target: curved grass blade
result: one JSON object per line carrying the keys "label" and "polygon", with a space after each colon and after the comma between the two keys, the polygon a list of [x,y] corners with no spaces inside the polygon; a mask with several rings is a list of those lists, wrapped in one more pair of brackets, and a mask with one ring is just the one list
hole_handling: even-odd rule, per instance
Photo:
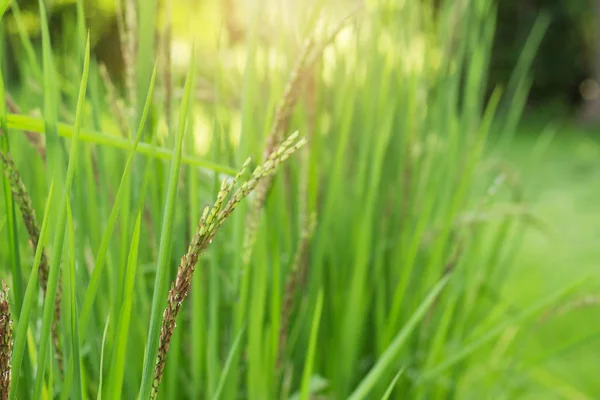
{"label": "curved grass blade", "polygon": [[226,361],[218,383],[217,388],[213,397],[213,400],[218,400],[220,397],[227,378],[228,373],[230,369],[234,355],[236,354],[240,344],[244,329],[237,335],[237,336],[233,343]]}
{"label": "curved grass blade", "polygon": [[193,45],[190,68],[187,77],[180,111],[176,141],[176,147],[171,164],[165,207],[163,218],[153,296],[152,302],[147,344],[143,370],[142,381],[140,388],[140,399],[148,399],[151,395],[154,370],[157,356],[163,306],[167,293],[169,258],[170,249],[172,241],[172,231],[175,212],[175,202],[177,194],[177,186],[179,179],[182,154],[182,148],[192,89],[193,76],[195,71],[195,51]]}
{"label": "curved grass blade", "polygon": [[11,5],[11,10],[18,32],[21,43],[25,51],[29,63],[36,78],[41,81],[42,77],[42,72],[38,63],[33,46],[28,34],[17,0],[8,0]]}
{"label": "curved grass blade", "polygon": [[68,366],[63,383],[63,388],[60,399],[63,400],[69,400],[72,390],[74,370],[75,369],[74,364],[74,359],[71,357],[69,360]]}
{"label": "curved grass blade", "polygon": [[[71,346],[72,350],[67,371],[63,381],[63,389],[61,395],[61,400],[67,400],[71,397],[71,393],[75,393],[74,398],[80,399],[85,395],[82,389],[81,383],[78,332],[78,328],[75,319],[76,313],[73,311],[76,305],[75,303],[74,278],[75,254],[74,231],[74,227],[70,202],[67,202],[67,213],[69,245],[69,252],[70,260],[69,267],[65,282],[65,291],[68,296],[69,306],[68,322],[70,330],[73,334],[70,338]],[[75,383],[75,387],[71,386]]]}
{"label": "curved grass blade", "polygon": [[[47,198],[37,247],[35,253],[33,265],[26,289],[22,307],[18,321],[14,343],[11,367],[13,371],[20,371],[26,345],[29,321],[32,306],[37,297],[38,291],[38,273],[44,246],[46,242],[49,214],[53,198],[54,187],[51,181],[49,192]],[[20,374],[15,373],[11,382],[10,399],[15,400],[17,395],[18,382]]]}
{"label": "curved grass blade", "polygon": [[[65,152],[57,132],[58,114],[61,101],[59,91],[58,75],[55,69],[53,50],[51,41],[45,1],[38,0],[39,20],[41,32],[42,52],[42,73],[41,80],[43,92],[43,111],[44,125],[46,132],[46,175],[47,185],[52,179],[57,187],[57,192],[68,194],[65,175]],[[47,299],[51,298],[55,306],[54,320],[51,322],[52,340],[55,350],[55,356],[60,374],[64,374],[64,358],[61,346],[60,334],[55,333],[60,327],[62,295],[62,283],[60,277],[60,264],[58,264],[57,269],[55,293],[48,295],[48,281],[42,283],[46,288],[44,295]],[[56,218],[63,213],[62,206],[65,200],[58,196],[53,205],[53,212],[51,218]],[[36,387],[41,387],[40,375],[43,380],[46,364],[38,365],[37,370]],[[64,240],[64,228],[60,229],[61,222],[54,220],[51,224],[57,228],[55,235],[61,236],[59,240]],[[53,363],[50,363],[50,381],[52,381],[52,369]],[[38,354],[44,360],[47,354]],[[43,337],[40,346],[44,343]],[[35,63],[35,59],[29,62]],[[60,263],[59,259],[55,262]]]}
{"label": "curved grass blade", "polygon": [[139,212],[136,221],[129,251],[129,256],[127,264],[126,279],[124,289],[124,296],[122,306],[118,318],[116,336],[113,352],[112,362],[108,387],[109,398],[114,399],[120,399],[121,391],[124,376],[125,362],[125,358],[127,350],[127,342],[129,330],[132,304],[133,300],[139,244],[141,217],[141,212]]}
{"label": "curved grass blade", "polygon": [[40,398],[42,391],[48,353],[48,347],[54,307],[57,291],[61,257],[65,236],[67,213],[67,203],[75,168],[77,164],[79,145],[78,139],[83,116],[85,96],[87,85],[90,57],[90,39],[88,34],[84,64],[83,73],[81,80],[76,110],[75,125],[73,139],[71,143],[67,173],[64,184],[64,190],[59,209],[60,213],[56,222],[57,226],[53,245],[52,258],[50,267],[47,292],[44,303],[42,323],[38,356],[36,383],[35,384],[34,398]]}
{"label": "curved grass blade", "polygon": [[416,327],[419,322],[424,316],[439,294],[446,285],[451,275],[447,275],[440,280],[423,301],[381,357],[358,386],[353,393],[349,396],[349,400],[358,400],[365,399],[376,384],[396,357],[399,352]]}
{"label": "curved grass blade", "polygon": [[388,400],[390,397],[394,387],[406,368],[402,367],[395,376],[386,390],[382,398],[382,400]]}
{"label": "curved grass blade", "polygon": [[100,281],[105,265],[105,260],[111,238],[127,188],[127,184],[136,150],[143,134],[146,121],[151,107],[156,74],[156,66],[155,66],[142,116],[135,139],[132,145],[131,150],[128,156],[111,212],[109,217],[95,261],[93,270],[84,299],[80,321],[80,328],[82,341],[86,338],[87,333],[88,321],[91,314],[93,303],[99,287]]}
{"label": "curved grass blade", "polygon": [[318,294],[312,323],[311,330],[308,352],[303,373],[301,388],[301,400],[306,400],[309,398],[310,386],[310,380],[312,373],[317,342],[318,333],[323,303],[323,292],[321,288]]}
{"label": "curved grass blade", "polygon": [[446,357],[444,361],[431,369],[420,376],[419,381],[422,384],[435,378],[444,371],[467,357],[480,347],[494,339],[503,333],[507,327],[531,317],[546,307],[547,307],[566,295],[588,279],[588,277],[576,281],[556,292],[537,302],[517,315],[502,322],[497,326],[491,329],[480,337],[472,342],[466,345],[459,351],[453,355]]}
{"label": "curved grass blade", "polygon": [[43,111],[44,125],[46,133],[46,142],[48,174],[48,179],[55,179],[57,186],[57,190],[61,191],[63,188],[63,159],[57,130],[59,97],[57,87],[57,75],[55,71],[53,56],[45,4],[44,0],[38,0],[42,38],[42,53]]}
{"label": "curved grass blade", "polygon": [[[75,237],[73,219],[69,200],[67,202],[67,208],[70,260],[67,277],[68,289],[67,293],[70,301],[70,328],[72,332],[71,343],[72,350],[71,357],[74,370],[72,377],[73,381],[73,399],[82,399],[86,398],[81,376],[81,363],[79,333],[77,302],[76,295],[77,291],[75,275],[75,254],[76,256]],[[67,386],[62,390],[67,391],[71,388]]]}
{"label": "curved grass blade", "polygon": [[[100,371],[103,372],[104,358],[106,340],[109,326],[110,319],[110,315],[108,315],[106,321],[104,330],[103,334],[101,350],[100,367]],[[103,373],[100,373],[98,388],[97,400],[101,400],[102,398]]]}
{"label": "curved grass blade", "polygon": [[[132,150],[132,142],[127,139],[116,136],[111,136],[88,130],[81,130],[80,135],[80,140],[84,142],[97,144],[127,150]],[[17,114],[8,114],[7,119],[7,125],[9,129],[22,130],[42,134],[46,133],[43,119]],[[203,169],[210,173],[211,178],[213,171],[228,175],[232,177],[236,174],[237,170],[228,166],[203,160],[187,155],[182,155],[182,163]],[[152,156],[159,159],[168,160],[172,160],[173,156],[173,152],[165,148],[154,146],[148,143],[140,142],[137,147],[137,152]],[[58,127],[58,135],[62,137],[73,138],[73,126],[59,122]]]}

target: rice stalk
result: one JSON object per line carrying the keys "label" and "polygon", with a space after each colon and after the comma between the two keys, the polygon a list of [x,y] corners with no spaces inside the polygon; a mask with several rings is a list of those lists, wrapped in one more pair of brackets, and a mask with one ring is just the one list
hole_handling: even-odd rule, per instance
{"label": "rice stalk", "polygon": [[13,343],[13,323],[11,316],[9,303],[8,288],[3,279],[2,282],[2,287],[0,291],[0,400],[8,400],[9,396],[9,391],[11,380],[11,359]]}
{"label": "rice stalk", "polygon": [[[318,45],[312,36],[306,40],[288,81],[280,103],[275,114],[273,125],[267,137],[266,146],[263,158],[266,159],[273,150],[283,139],[282,134],[287,129],[292,113],[300,95],[303,83],[311,84],[311,76],[315,74],[311,69],[319,59],[326,47],[332,43],[350,18],[361,8],[361,3],[349,12],[332,31],[328,37]],[[257,188],[251,210],[247,218],[242,257],[244,267],[249,264],[257,234],[261,211],[273,182],[274,177],[269,177]],[[314,110],[311,114],[309,106],[309,123],[314,125]],[[314,102],[314,93],[308,95]],[[315,90],[309,88],[308,92]]]}
{"label": "rice stalk", "polygon": [[301,147],[306,143],[305,139],[301,139],[295,143],[298,134],[296,132],[283,142],[281,146],[269,156],[263,164],[256,167],[252,174],[251,178],[242,184],[224,207],[226,197],[232,192],[233,188],[242,176],[249,165],[250,159],[246,161],[232,181],[223,180],[219,193],[213,206],[205,208],[196,232],[186,253],[181,259],[176,278],[172,284],[168,295],[167,306],[163,313],[158,353],[156,361],[151,395],[151,399],[156,399],[163,374],[169,347],[176,324],[176,319],[183,301],[187,295],[191,284],[194,270],[199,258],[213,239],[218,230],[242,200],[247,196],[267,177],[274,173],[278,166],[286,160]]}
{"label": "rice stalk", "polygon": [[[10,154],[0,151],[0,159],[5,167],[5,174],[10,184],[12,192],[21,212],[25,226],[29,236],[29,241],[34,251],[38,246],[40,231],[31,199],[13,160]],[[57,288],[56,297],[54,305],[54,312],[55,318],[52,324],[52,338],[55,349],[55,354],[61,373],[64,372],[64,365],[60,343],[59,329],[61,318],[61,299],[62,295],[61,280],[59,280]],[[49,273],[49,265],[47,256],[45,251],[43,251],[41,257],[39,268],[39,280],[44,296],[46,295]]]}
{"label": "rice stalk", "polygon": [[309,244],[316,226],[316,214],[312,214],[303,230],[290,272],[286,281],[284,296],[283,307],[281,313],[281,324],[279,332],[279,344],[278,353],[276,361],[276,369],[280,372],[282,364],[282,359],[285,354],[289,328],[290,318],[294,304],[294,300],[301,287],[304,280],[306,265],[305,257],[308,250]]}
{"label": "rice stalk", "polygon": [[[282,98],[275,115],[273,124],[267,138],[266,146],[263,157],[266,161],[268,159],[278,144],[282,139],[283,132],[286,130],[294,108],[300,95],[300,88],[302,84],[303,73],[307,64],[309,55],[315,44],[313,39],[309,38],[306,42],[293,70],[287,84]],[[257,234],[261,211],[274,178],[270,176],[263,181],[258,186],[255,193],[255,198],[250,212],[247,218],[246,225],[243,248],[243,265],[245,266],[249,264]]]}
{"label": "rice stalk", "polygon": [[[282,373],[282,360],[285,355],[290,326],[290,320],[294,304],[295,297],[305,282],[307,263],[306,256],[310,242],[316,226],[316,213],[309,214],[309,192],[308,194],[310,145],[316,125],[317,112],[316,103],[316,74],[315,65],[307,66],[305,73],[305,82],[304,101],[307,111],[307,145],[300,151],[301,165],[298,200],[300,235],[296,252],[285,284],[283,304],[280,319],[277,354],[275,364],[275,368],[278,373]],[[286,379],[284,375],[283,380],[282,395],[285,391]]]}

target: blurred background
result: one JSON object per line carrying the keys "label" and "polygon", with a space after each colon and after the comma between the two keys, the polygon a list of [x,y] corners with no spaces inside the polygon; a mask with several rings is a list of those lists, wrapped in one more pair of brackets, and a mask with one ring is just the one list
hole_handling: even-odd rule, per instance
{"label": "blurred background", "polygon": [[[598,319],[600,298],[600,0],[497,0],[494,20],[495,32],[491,43],[487,72],[475,75],[483,98],[489,101],[495,88],[507,88],[526,95],[506,98],[499,105],[499,115],[511,115],[512,103],[522,101],[522,112],[510,133],[502,135],[491,128],[488,152],[490,156],[502,159],[529,209],[535,214],[537,227],[522,231],[501,292],[517,310],[557,289],[569,281],[587,277],[577,296],[572,310],[557,319],[550,328],[530,328],[525,347],[531,363],[545,367],[531,370],[532,380],[553,391],[513,392],[532,399],[579,399],[600,397],[597,354],[600,347],[600,325]],[[240,130],[249,116],[241,111],[246,70],[246,52],[252,38],[262,51],[256,59],[257,84],[253,107],[260,109],[274,106],[273,93],[280,90],[307,33],[304,21],[311,18],[311,9],[301,1],[179,0],[156,2],[156,43],[160,42],[168,32],[171,40],[170,59],[173,70],[174,98],[180,99],[185,75],[189,66],[192,42],[198,47],[198,73],[196,95],[200,105],[194,115],[194,151],[199,155],[210,155],[212,116],[221,106],[231,111],[223,128],[234,145],[240,144]],[[84,1],[86,22],[90,29],[93,55],[99,64],[105,64],[115,85],[126,86],[126,67],[119,45],[119,22],[116,16],[116,2],[112,0]],[[7,89],[31,115],[41,115],[33,96],[18,96],[23,90],[36,92],[36,83],[32,81],[32,66],[22,61],[28,58],[12,8],[8,8],[3,20],[2,67]],[[349,28],[341,31],[335,40],[336,49],[323,52],[321,70],[324,87],[344,94],[337,81],[340,68],[363,85],[365,72],[356,67],[362,55],[352,38],[355,31]],[[72,43],[63,39],[75,34],[76,4],[74,0],[46,0],[53,48],[62,71],[69,71]],[[434,70],[441,62],[426,49],[433,43],[425,35],[410,46],[382,36],[377,48],[394,49],[397,44],[401,49],[380,55],[383,60],[395,59],[395,68]],[[337,0],[327,2],[327,20],[314,30],[326,37],[326,29],[359,7],[391,2]],[[37,1],[22,0],[18,2],[24,27],[34,44],[41,42]],[[382,27],[399,30],[408,21],[391,12],[382,17]],[[340,125],[333,114],[319,117],[314,131],[327,131]],[[533,52],[523,53],[542,17],[547,23]],[[513,81],[521,63],[530,63],[530,71],[519,80],[519,91]],[[435,11],[439,0],[406,0],[397,2],[398,9],[407,1],[421,1]],[[246,138],[245,148],[260,155],[261,145]],[[107,130],[118,124],[107,116],[99,125]],[[457,27],[455,41],[468,40]],[[62,119],[73,119],[68,111],[58,109]],[[518,327],[507,322],[505,335]],[[460,26],[462,14],[457,13],[454,22]],[[325,97],[320,104],[335,107]],[[428,73],[423,72],[423,82],[427,87]],[[214,75],[220,73],[218,88]],[[276,75],[276,83],[269,82]]]}
{"label": "blurred background", "polygon": [[[488,85],[506,84],[534,22],[541,12],[547,14],[552,21],[537,52],[532,68],[532,80],[528,103],[528,111],[574,120],[597,120],[594,104],[600,90],[597,80],[600,68],[600,61],[597,26],[599,16],[598,5],[592,0],[503,0],[497,2],[497,24],[489,70]],[[201,43],[203,51],[215,50],[218,34],[227,37],[228,46],[243,45],[248,23],[249,9],[252,2],[231,0],[209,1],[171,0],[172,34],[176,44],[173,50],[175,55],[185,53],[178,44],[189,42],[193,36]],[[123,68],[119,53],[112,48],[119,34],[115,12],[116,1],[111,0],[85,0],[87,22],[91,30],[95,54],[117,75]],[[274,42],[275,36],[284,32],[299,35],[300,14],[308,9],[295,1],[274,1],[263,3],[261,12],[262,40]],[[67,21],[76,15],[75,0],[52,0],[45,2],[49,8],[51,30],[55,33],[66,30]],[[28,32],[34,37],[39,34],[37,0],[20,0],[20,4]],[[342,16],[361,2],[354,0],[328,2],[337,16]],[[9,9],[6,17],[8,37],[3,45],[10,47],[18,31]],[[165,0],[158,2],[158,12],[162,21],[158,28],[164,28]],[[13,64],[12,72],[17,75]]]}

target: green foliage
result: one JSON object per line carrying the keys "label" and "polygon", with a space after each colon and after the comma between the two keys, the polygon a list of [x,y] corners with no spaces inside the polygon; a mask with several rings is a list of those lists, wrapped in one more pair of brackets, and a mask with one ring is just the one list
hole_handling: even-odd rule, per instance
{"label": "green foliage", "polygon": [[[414,3],[368,2],[337,29],[333,9],[323,2],[314,4],[328,19],[310,9],[298,30],[313,35],[302,57],[292,33],[283,31],[276,41],[261,41],[260,10],[268,9],[266,0],[254,5],[244,47],[222,48],[202,61],[216,61],[209,74],[195,62],[197,48],[192,40],[190,62],[184,75],[163,62],[169,46],[153,36],[156,2],[125,24],[130,37],[112,47],[124,50],[125,83],[112,92],[84,36],[84,9],[80,1],[72,35],[51,36],[41,6],[41,48],[21,30],[19,71],[36,84],[17,86],[14,94],[24,109],[19,113],[2,108],[2,151],[11,153],[35,211],[44,210],[35,250],[27,247],[8,179],[4,181],[3,215],[7,216],[0,249],[0,272],[12,286],[16,335],[11,398],[221,398],[310,398],[319,392],[331,398],[484,398],[498,390],[500,397],[513,398],[523,380],[538,390],[519,356],[533,320],[572,290],[577,281],[526,305],[518,314],[500,291],[529,214],[517,195],[505,199],[507,174],[488,167],[488,137],[492,131],[510,139],[523,108],[529,67],[546,22],[539,20],[512,74],[508,91],[486,95],[497,11],[491,1],[477,0]],[[66,370],[62,371],[50,345],[53,305],[61,283],[65,294],[59,303],[64,317],[59,324]],[[42,303],[35,293],[43,247],[50,261],[48,290]],[[29,142],[33,134],[45,135],[48,160],[40,159]],[[200,97],[196,88],[208,79],[212,96]],[[25,115],[42,106],[43,118]],[[496,341],[509,335],[512,340],[499,348]],[[68,49],[57,62],[55,48]],[[29,47],[42,54],[41,66]],[[510,105],[501,119],[499,104]],[[240,56],[241,66],[225,61]],[[171,125],[171,108],[179,119]],[[253,169],[245,180],[244,168]]]}
{"label": "green foliage", "polygon": [[490,86],[507,82],[509,73],[514,67],[523,42],[526,38],[532,25],[540,13],[547,13],[551,21],[543,41],[540,46],[531,70],[533,79],[530,98],[531,103],[538,105],[551,105],[555,103],[571,106],[580,102],[579,86],[583,80],[589,78],[594,65],[593,56],[597,43],[594,35],[595,17],[592,11],[594,7],[593,1],[589,0],[576,1],[564,0],[504,0],[498,2],[498,17],[497,30],[490,72]]}

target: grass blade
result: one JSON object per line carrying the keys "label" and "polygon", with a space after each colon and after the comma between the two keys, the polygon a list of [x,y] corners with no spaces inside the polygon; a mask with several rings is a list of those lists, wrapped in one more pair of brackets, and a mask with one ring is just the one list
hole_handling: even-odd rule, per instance
{"label": "grass blade", "polygon": [[193,86],[193,77],[195,70],[195,53],[192,48],[192,59],[185,87],[180,111],[174,156],[171,163],[166,201],[164,210],[157,265],[152,302],[147,344],[143,370],[142,381],[140,388],[140,399],[149,399],[152,391],[154,369],[157,355],[162,315],[162,306],[166,297],[168,284],[169,254],[172,241],[172,233],[177,193],[177,188],[180,172],[183,140],[188,116],[190,99]]}
{"label": "grass blade", "polygon": [[127,189],[126,186],[131,170],[136,150],[144,131],[144,127],[152,104],[153,92],[156,74],[156,68],[154,68],[154,72],[144,108],[144,112],[138,128],[138,130],[130,152],[126,162],[114,203],[110,214],[94,264],[94,268],[85,296],[80,319],[81,324],[80,328],[82,341],[86,339],[88,323],[92,310],[93,303],[99,287],[100,281],[105,264],[105,259],[107,254],[108,248],[119,213],[120,208]]}
{"label": "grass blade", "polygon": [[401,368],[395,376],[386,390],[386,391],[382,397],[382,400],[388,400],[390,397],[397,382],[404,371],[404,368]]}
{"label": "grass blade", "polygon": [[71,354],[67,371],[64,378],[63,388],[60,399],[65,400],[71,398],[71,393],[74,393],[73,397],[77,399],[85,398],[85,394],[81,382],[81,366],[78,329],[77,320],[75,288],[75,240],[73,218],[69,200],[67,203],[67,223],[69,242],[69,255],[70,259],[68,272],[65,276],[64,283],[65,291],[67,295],[67,301],[69,313],[67,315],[69,330],[66,336],[71,345]]}
{"label": "grass blade", "polygon": [[11,6],[11,10],[16,24],[20,40],[25,50],[26,55],[31,68],[37,80],[42,80],[42,73],[36,57],[34,48],[27,32],[24,20],[22,17],[18,1],[14,0],[8,0]]}
{"label": "grass blade", "polygon": [[480,347],[502,334],[506,328],[513,324],[524,320],[532,316],[539,311],[555,302],[566,295],[576,287],[583,283],[587,279],[582,279],[574,282],[534,304],[514,317],[504,321],[477,339],[463,347],[464,348],[453,355],[446,357],[444,361],[426,372],[420,376],[419,382],[424,383],[433,379],[445,370],[464,359]]}
{"label": "grass blade", "polygon": [[214,395],[212,400],[219,400],[220,397],[227,378],[228,373],[233,359],[238,350],[241,339],[243,335],[243,329],[237,336],[233,343],[228,356],[225,363]]}
{"label": "grass blade", "polygon": [[[53,199],[54,187],[52,183],[47,197],[38,244],[35,253],[33,265],[29,278],[24,297],[15,335],[12,359],[12,371],[21,371],[21,367],[24,355],[30,318],[32,307],[38,293],[38,274],[44,246],[46,242],[48,227],[49,215]],[[10,399],[15,400],[17,397],[17,389],[20,374],[15,372],[11,382]]]}
{"label": "grass blade", "polygon": [[104,360],[105,348],[106,342],[110,319],[110,315],[109,315],[106,320],[102,338],[101,354],[100,365],[100,371],[101,371],[99,379],[98,389],[97,400],[101,400],[102,398],[102,394],[103,376],[102,372],[103,370]]}
{"label": "grass blade", "polygon": [[369,393],[379,380],[393,361],[422,318],[424,317],[427,311],[442,290],[446,285],[451,276],[447,275],[441,279],[431,291],[392,342],[388,348],[362,381],[349,397],[350,400],[359,400],[367,398]]}
{"label": "grass blade", "polygon": [[[70,262],[67,276],[68,288],[67,294],[70,301],[70,328],[72,333],[71,344],[71,362],[74,367],[73,380],[73,386],[72,390],[74,399],[85,399],[85,391],[82,384],[81,369],[81,356],[79,334],[79,325],[77,301],[76,293],[77,293],[75,265],[76,250],[75,243],[75,233],[72,213],[69,200],[67,200],[69,245]],[[67,391],[69,387],[66,387],[62,390]]]}
{"label": "grass blade", "polygon": [[307,400],[309,397],[311,375],[314,367],[314,360],[317,342],[318,333],[322,310],[323,302],[323,292],[321,289],[317,297],[315,309],[311,326],[311,331],[308,351],[303,373],[301,391],[301,400]]}
{"label": "grass blade", "polygon": [[[80,133],[80,140],[84,142],[97,144],[131,151],[133,146],[132,142],[127,139],[120,137],[96,132],[83,129]],[[7,125],[9,129],[24,130],[35,133],[47,134],[43,119],[23,115],[13,114],[7,115]],[[206,172],[212,173],[214,171],[230,176],[234,176],[237,171],[230,167],[216,163],[203,160],[185,154],[182,158],[182,163],[192,166],[201,168]],[[137,152],[164,160],[172,160],[174,155],[170,150],[147,143],[141,142],[137,146]],[[74,127],[64,123],[58,123],[58,135],[62,137],[73,138]]]}
{"label": "grass blade", "polygon": [[44,303],[42,325],[41,331],[37,365],[38,369],[36,379],[34,398],[40,398],[42,391],[48,353],[48,346],[54,308],[54,302],[56,297],[59,277],[61,257],[65,233],[67,214],[67,203],[78,155],[78,138],[83,116],[83,112],[89,67],[90,53],[90,41],[88,35],[83,71],[83,75],[81,80],[76,114],[75,127],[73,139],[71,146],[67,171],[67,175],[65,180],[64,191],[60,205],[60,213],[57,223],[55,238],[53,245],[52,258],[50,267],[47,292]]}
{"label": "grass blade", "polygon": [[127,344],[134,291],[138,253],[141,219],[141,215],[139,212],[136,221],[129,251],[129,256],[127,265],[126,280],[124,288],[124,297],[117,324],[117,332],[113,352],[112,362],[108,387],[111,399],[119,399],[121,395],[121,389],[123,381],[125,364],[125,358],[127,350]]}

